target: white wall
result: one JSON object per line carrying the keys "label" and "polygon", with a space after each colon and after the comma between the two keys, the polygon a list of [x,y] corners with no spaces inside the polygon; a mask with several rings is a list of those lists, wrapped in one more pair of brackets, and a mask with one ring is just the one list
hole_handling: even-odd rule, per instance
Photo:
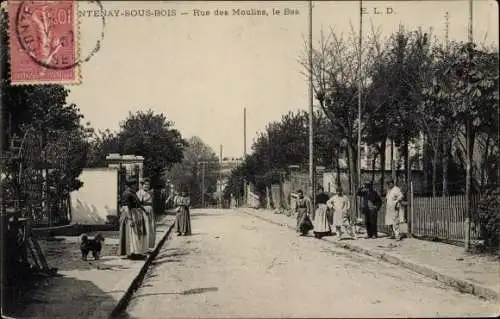
{"label": "white wall", "polygon": [[84,184],[80,189],[71,193],[71,203],[72,223],[79,224],[105,224],[107,219],[106,215],[117,215],[118,177],[118,169],[114,168],[96,168],[92,169],[88,168],[83,170],[79,178]]}

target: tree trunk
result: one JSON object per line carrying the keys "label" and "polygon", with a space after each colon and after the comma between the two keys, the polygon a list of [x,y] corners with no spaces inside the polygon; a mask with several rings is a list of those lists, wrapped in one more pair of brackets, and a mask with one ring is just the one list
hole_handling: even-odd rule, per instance
{"label": "tree trunk", "polygon": [[341,185],[341,180],[340,176],[341,174],[340,163],[340,159],[341,151],[339,151],[337,156],[336,157],[336,170],[337,174],[336,183],[337,183],[336,188],[337,190],[337,186]]}
{"label": "tree trunk", "polygon": [[352,165],[352,160],[351,148],[349,147],[347,147],[347,153],[348,175],[349,187],[351,194],[355,194],[354,190],[353,173],[352,175],[353,170]]}
{"label": "tree trunk", "polygon": [[373,154],[372,159],[371,167],[372,171],[371,183],[374,184],[375,180],[376,170],[376,161],[378,153],[379,152],[373,152],[376,154]]}
{"label": "tree trunk", "polygon": [[404,146],[403,144],[404,150],[404,155],[403,153],[404,158],[405,176],[405,183],[408,187],[411,177],[411,169],[409,157],[409,138],[407,133],[405,133],[404,142]]}
{"label": "tree trunk", "polygon": [[450,148],[450,140],[447,136],[443,142],[443,149],[442,164],[443,168],[442,185],[442,195],[443,197],[448,196],[448,167]]}
{"label": "tree trunk", "polygon": [[360,185],[359,186],[360,181],[358,181],[357,172],[358,167],[357,166],[357,155],[355,147],[350,145],[349,147],[351,166],[352,186],[355,194],[355,192],[356,192]]}
{"label": "tree trunk", "polygon": [[435,147],[433,152],[432,175],[432,196],[435,197],[437,196],[437,188],[436,190],[437,182],[437,168],[439,152],[437,147]]}
{"label": "tree trunk", "polygon": [[44,177],[42,193],[42,197],[44,201],[44,210],[47,215],[48,219],[48,225],[49,227],[53,226],[53,220],[51,203],[49,183],[49,170],[47,162],[47,154],[48,136],[48,132],[41,128],[40,142],[42,151],[43,171]]}
{"label": "tree trunk", "polygon": [[490,136],[488,135],[486,139],[482,164],[481,167],[481,186],[483,186],[488,183],[488,167],[489,157],[490,151],[489,153]]}
{"label": "tree trunk", "polygon": [[380,185],[381,183],[380,194],[383,195],[384,193],[385,174],[386,154],[386,146],[387,139],[385,138],[382,143],[381,146],[381,154],[380,152],[381,160],[381,170]]}
{"label": "tree trunk", "polygon": [[467,205],[466,218],[466,237],[465,246],[468,251],[470,248],[470,239],[472,208],[471,202],[472,198],[472,165],[473,161],[474,139],[474,134],[472,124],[470,119],[467,119],[466,122],[466,171],[466,201]]}
{"label": "tree trunk", "polygon": [[392,180],[395,181],[397,180],[395,164],[394,155],[394,142],[391,138],[390,157],[391,155],[391,172]]}
{"label": "tree trunk", "polygon": [[423,168],[423,189],[425,194],[427,194],[429,189],[429,164],[428,166],[429,160],[428,162],[429,157],[428,142],[428,138],[426,134],[424,134],[423,147],[422,153],[423,162],[422,160]]}

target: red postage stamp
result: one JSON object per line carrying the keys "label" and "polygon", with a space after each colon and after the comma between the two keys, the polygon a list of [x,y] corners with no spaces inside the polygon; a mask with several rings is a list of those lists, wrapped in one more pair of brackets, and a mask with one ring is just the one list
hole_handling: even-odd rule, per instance
{"label": "red postage stamp", "polygon": [[8,2],[10,49],[10,71],[12,84],[76,84],[80,83],[78,56],[78,36],[77,1],[72,0],[50,1],[18,1]]}

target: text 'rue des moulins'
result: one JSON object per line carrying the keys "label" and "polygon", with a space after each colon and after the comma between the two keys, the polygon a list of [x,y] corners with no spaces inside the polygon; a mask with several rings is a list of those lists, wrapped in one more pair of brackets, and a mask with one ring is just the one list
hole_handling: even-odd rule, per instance
{"label": "text 'rue des moulins'", "polygon": [[[193,9],[192,13],[194,17],[195,16],[263,16],[267,16],[271,15],[276,16],[282,15],[287,16],[295,16],[300,14],[302,12],[296,8],[289,8],[285,7],[283,8],[243,8],[221,9],[205,10],[207,9]],[[394,14],[394,9],[391,7],[361,7],[361,14],[384,15],[390,15]]]}
{"label": "text 'rue des moulins'", "polygon": [[299,15],[300,13],[299,9],[289,8],[274,8],[270,9],[266,8],[265,9],[259,8],[234,8],[230,9],[217,9],[209,10],[193,9],[193,16],[258,16],[281,15]]}

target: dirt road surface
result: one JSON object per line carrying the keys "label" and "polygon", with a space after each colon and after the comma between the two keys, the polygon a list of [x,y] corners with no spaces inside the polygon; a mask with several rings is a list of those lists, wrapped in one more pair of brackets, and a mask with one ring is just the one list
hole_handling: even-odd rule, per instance
{"label": "dirt road surface", "polygon": [[141,287],[135,294],[127,310],[130,318],[161,318],[284,317],[401,317],[456,316],[490,316],[498,313],[498,305],[470,295],[462,294],[435,281],[409,271],[372,258],[333,247],[327,242],[310,237],[299,237],[287,228],[271,224],[234,210],[192,210],[193,235],[189,237],[178,237],[174,234],[163,248]]}

